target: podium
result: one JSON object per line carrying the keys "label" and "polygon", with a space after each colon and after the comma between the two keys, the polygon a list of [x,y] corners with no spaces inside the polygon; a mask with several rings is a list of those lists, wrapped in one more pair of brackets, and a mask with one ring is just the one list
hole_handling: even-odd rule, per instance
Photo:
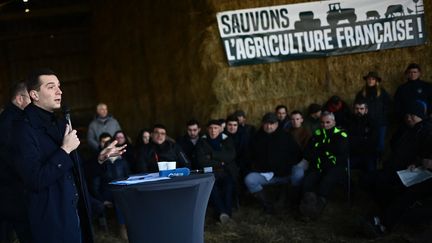
{"label": "podium", "polygon": [[215,179],[213,174],[194,174],[189,176],[179,177],[175,177],[170,179],[124,186],[115,185],[111,185],[115,203],[124,216],[128,233],[129,242],[134,243],[200,243],[204,242],[204,223],[206,210],[209,198]]}

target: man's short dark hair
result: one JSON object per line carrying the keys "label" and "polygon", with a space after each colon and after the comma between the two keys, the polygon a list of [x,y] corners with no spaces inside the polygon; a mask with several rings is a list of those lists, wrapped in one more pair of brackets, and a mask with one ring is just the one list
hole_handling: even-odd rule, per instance
{"label": "man's short dark hair", "polygon": [[295,110],[291,112],[290,115],[291,116],[297,114],[298,114],[303,117],[303,116],[302,112],[298,110]]}
{"label": "man's short dark hair", "polygon": [[421,68],[419,64],[415,63],[410,63],[407,67],[405,71],[406,72],[407,72],[411,69],[419,69],[417,70],[421,71]]}
{"label": "man's short dark hair", "polygon": [[199,127],[200,126],[199,121],[195,119],[190,119],[192,120],[187,121],[186,126],[188,127],[193,125],[197,125]]}
{"label": "man's short dark hair", "polygon": [[286,110],[284,111],[288,111],[288,108],[284,105],[279,105],[277,106],[276,106],[275,110],[276,112],[280,109],[282,108]]}
{"label": "man's short dark hair", "polygon": [[239,121],[237,116],[233,115],[229,115],[226,120],[226,123],[234,121],[238,123]]}
{"label": "man's short dark hair", "polygon": [[221,123],[219,119],[210,119],[207,123],[207,127],[210,127],[212,125],[216,125],[221,126]]}
{"label": "man's short dark hair", "polygon": [[39,69],[35,69],[30,72],[27,78],[26,84],[29,91],[32,90],[39,90],[40,86],[39,77],[42,75],[56,75],[56,73],[50,69],[48,68],[37,68]]}
{"label": "man's short dark hair", "polygon": [[308,113],[311,114],[315,113],[322,110],[322,106],[318,104],[314,103],[313,103],[309,105],[308,109]]}
{"label": "man's short dark hair", "polygon": [[10,99],[12,99],[20,93],[23,92],[27,92],[27,86],[25,81],[21,80],[20,81],[14,82],[11,86],[9,91]]}
{"label": "man's short dark hair", "polygon": [[112,138],[112,137],[109,133],[105,132],[104,131],[101,135],[100,133],[99,140],[100,141],[104,138],[108,138],[106,137]]}
{"label": "man's short dark hair", "polygon": [[160,124],[155,124],[152,129],[152,133],[156,128],[161,129],[165,129],[163,130],[167,131],[166,127],[164,125]]}
{"label": "man's short dark hair", "polygon": [[365,105],[366,108],[367,106],[367,100],[363,98],[358,98],[360,99],[355,99],[354,104],[353,102],[353,106],[358,105]]}

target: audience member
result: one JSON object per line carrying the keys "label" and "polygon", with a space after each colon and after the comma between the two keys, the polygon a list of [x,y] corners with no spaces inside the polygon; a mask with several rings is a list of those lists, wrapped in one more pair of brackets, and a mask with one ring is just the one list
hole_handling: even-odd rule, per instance
{"label": "audience member", "polygon": [[158,172],[158,167],[157,162],[164,161],[176,161],[177,163],[176,167],[190,167],[190,162],[183,151],[179,145],[172,141],[167,139],[167,132],[165,126],[160,124],[156,124],[153,128],[150,143],[142,147],[138,153],[137,163],[136,164],[137,168],[137,172]]}
{"label": "audience member", "polygon": [[239,169],[239,175],[242,180],[246,174],[250,170],[249,165],[246,154],[249,143],[249,139],[247,135],[243,130],[239,129],[239,123],[237,117],[233,115],[229,115],[226,120],[227,126],[226,124],[225,134],[229,136],[233,141],[235,146],[236,152],[236,157],[235,161]]}
{"label": "audience member", "polygon": [[[287,184],[291,181],[294,186],[298,186],[302,178],[303,172],[302,168],[294,166],[302,160],[301,148],[295,141],[290,134],[284,131],[279,125],[277,117],[274,113],[266,113],[262,119],[262,127],[252,139],[249,153],[251,162],[251,172],[245,178],[245,183],[249,191],[257,198],[264,208],[266,213],[273,213],[273,205],[263,189],[263,185],[278,184]],[[297,171],[302,169],[300,178]]]}
{"label": "audience member", "polygon": [[127,150],[122,154],[122,158],[127,161],[129,170],[130,169],[135,168],[135,161],[136,161],[135,157],[134,146],[133,147],[130,141],[130,138],[126,135],[124,131],[119,130],[114,133],[113,138],[118,142],[116,146],[121,147],[119,146],[127,145]]}
{"label": "audience member", "polygon": [[[128,178],[130,172],[127,160],[121,155],[117,155],[119,156],[114,156],[102,161],[98,161],[101,167],[102,171],[101,181],[100,194],[98,194],[102,196],[101,201],[103,201],[104,205],[111,204],[115,206],[114,199],[112,192],[109,187],[109,183],[115,180]],[[119,225],[119,229],[120,235],[123,239],[127,239],[127,232],[124,218],[119,209],[116,206],[116,214]],[[114,138],[108,142],[104,143],[102,139],[101,144],[105,144],[104,145],[103,149],[107,148],[113,140],[117,141],[116,147],[120,147],[126,145],[127,143],[123,141],[123,145],[119,146],[119,139]],[[121,133],[115,133],[118,134],[123,134]]]}
{"label": "audience member", "polygon": [[254,126],[246,123],[246,115],[244,111],[242,110],[237,110],[232,114],[237,117],[239,122],[239,128],[240,130],[244,130],[244,133],[250,138],[255,134],[256,130]]}
{"label": "audience member", "polygon": [[288,131],[293,137],[299,145],[300,146],[302,150],[304,150],[309,141],[311,134],[308,129],[307,129],[303,126],[304,118],[303,120],[303,115],[300,111],[296,110],[292,112],[291,112],[290,116],[292,125],[291,126],[288,130]]}
{"label": "audience member", "polygon": [[288,115],[288,110],[286,106],[284,105],[278,105],[275,109],[275,113],[277,117],[278,121],[278,127],[285,130],[291,127],[291,121]]}
{"label": "audience member", "polygon": [[238,169],[234,160],[236,155],[233,141],[226,135],[222,133],[220,121],[216,120],[210,120],[207,125],[207,133],[199,140],[195,151],[198,164],[200,168],[212,167],[216,181],[213,187],[210,197],[210,202],[214,207],[221,223],[227,223],[230,219],[232,215],[232,211],[233,195],[235,186],[235,182],[238,174]]}
{"label": "audience member", "polygon": [[93,121],[89,125],[87,135],[87,141],[89,145],[93,150],[97,151],[99,145],[98,140],[100,135],[104,132],[106,132],[113,136],[115,132],[121,130],[121,128],[117,120],[110,115],[109,114],[107,105],[103,103],[99,103],[96,108],[96,112],[97,114]]}
{"label": "audience member", "polygon": [[377,169],[377,144],[378,142],[377,129],[371,120],[368,115],[368,106],[365,100],[360,98],[354,101],[354,113],[351,120],[350,124],[348,128],[350,153],[351,168],[356,169],[360,169],[364,171],[373,171]]}
{"label": "audience member", "polygon": [[354,100],[365,100],[367,107],[368,112],[367,113],[369,118],[373,124],[376,129],[376,134],[378,135],[377,150],[380,154],[384,149],[384,145],[386,133],[389,122],[389,118],[391,110],[391,100],[390,96],[384,88],[382,87],[381,82],[382,80],[378,73],[372,71],[362,78],[365,80],[365,84],[363,88],[357,94]]}
{"label": "audience member", "polygon": [[421,69],[420,64],[412,63],[408,65],[405,71],[407,78],[407,82],[403,83],[398,87],[394,96],[395,111],[398,118],[402,121],[403,117],[408,109],[410,104],[414,101],[419,100],[425,103],[427,107],[427,112],[428,116],[431,112],[432,98],[432,85],[428,82],[421,80]]}
{"label": "audience member", "polygon": [[194,119],[192,119],[186,123],[186,134],[178,138],[177,139],[177,143],[182,149],[185,153],[187,157],[191,160],[191,168],[196,169],[198,169],[198,167],[194,152],[197,144],[200,138],[200,134],[201,130],[200,125],[198,121]]}
{"label": "audience member", "polygon": [[313,134],[315,131],[316,130],[321,128],[321,124],[320,119],[322,110],[322,106],[318,104],[314,103],[313,103],[309,105],[308,110],[308,115],[305,120],[304,126],[309,129],[310,134]]}
{"label": "audience member", "polygon": [[351,114],[350,110],[348,106],[339,96],[335,95],[333,95],[326,103],[323,108],[323,111],[327,111],[333,113],[334,116],[336,120],[335,121],[338,127],[346,129],[349,123],[349,121]]}
{"label": "audience member", "polygon": [[327,198],[330,192],[334,189],[335,185],[346,177],[346,168],[349,155],[349,149],[348,136],[346,132],[336,127],[336,121],[333,113],[326,111],[321,114],[321,129],[315,131],[307,149],[305,153],[306,159],[310,162],[309,169],[304,179],[303,190],[304,194],[300,206],[300,212],[305,216],[315,218],[320,215],[326,204]]}

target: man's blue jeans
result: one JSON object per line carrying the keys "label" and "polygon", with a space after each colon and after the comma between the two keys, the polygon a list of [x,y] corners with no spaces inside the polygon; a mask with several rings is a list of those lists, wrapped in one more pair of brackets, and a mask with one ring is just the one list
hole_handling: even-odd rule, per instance
{"label": "man's blue jeans", "polygon": [[283,184],[288,184],[290,181],[293,186],[299,186],[302,182],[304,175],[304,171],[308,168],[308,163],[304,160],[297,164],[292,167],[291,175],[282,177],[274,176],[268,181],[261,173],[257,172],[252,172],[247,175],[244,180],[245,184],[248,188],[249,192],[254,193],[262,190],[264,185]]}

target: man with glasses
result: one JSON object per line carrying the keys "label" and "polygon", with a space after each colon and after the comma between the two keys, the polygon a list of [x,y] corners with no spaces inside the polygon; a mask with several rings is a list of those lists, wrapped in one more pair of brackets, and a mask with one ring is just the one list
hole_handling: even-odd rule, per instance
{"label": "man with glasses", "polygon": [[11,99],[0,116],[0,139],[0,195],[2,195],[0,199],[0,222],[5,222],[10,223],[13,229],[22,243],[30,242],[31,236],[29,227],[24,189],[24,185],[19,176],[13,161],[12,155],[10,152],[10,139],[13,122],[22,114],[22,110],[31,102],[25,82],[18,82],[13,84],[11,90]]}
{"label": "man with glasses", "polygon": [[158,167],[157,162],[166,161],[176,161],[177,163],[176,167],[190,167],[189,157],[188,159],[185,154],[179,145],[167,138],[166,126],[160,124],[156,124],[153,128],[151,135],[151,139],[150,143],[142,147],[138,152],[137,164],[137,168],[138,172],[158,172]]}

